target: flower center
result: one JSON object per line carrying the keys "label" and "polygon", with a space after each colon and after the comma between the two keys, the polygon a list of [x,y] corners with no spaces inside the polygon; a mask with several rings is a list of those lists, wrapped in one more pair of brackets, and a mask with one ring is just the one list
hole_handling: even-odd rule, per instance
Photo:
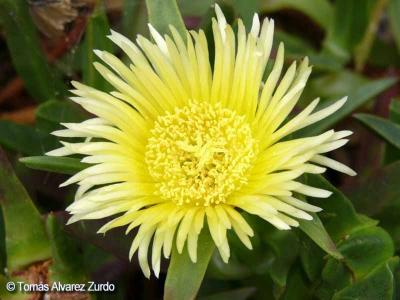
{"label": "flower center", "polygon": [[157,119],[147,144],[145,158],[150,174],[156,182],[156,194],[166,199],[174,201],[178,205],[188,204],[208,206],[226,201],[227,197],[247,183],[247,175],[257,151],[257,142],[252,136],[251,129],[245,118],[230,110],[222,107],[218,104],[214,106],[207,103],[192,102],[183,108],[177,108],[174,113],[169,113]]}

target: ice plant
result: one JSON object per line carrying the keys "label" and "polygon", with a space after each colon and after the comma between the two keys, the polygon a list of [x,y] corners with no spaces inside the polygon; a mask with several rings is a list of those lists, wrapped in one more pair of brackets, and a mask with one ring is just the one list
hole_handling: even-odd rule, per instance
{"label": "ice plant", "polygon": [[139,263],[145,275],[150,276],[148,261],[149,246],[152,240],[152,267],[157,277],[160,269],[161,251],[167,259],[175,243],[180,253],[186,244],[192,262],[197,260],[197,239],[205,221],[223,260],[227,263],[230,253],[226,230],[233,230],[246,247],[251,248],[252,229],[241,215],[241,210],[256,215],[283,231],[299,225],[297,219],[312,220],[310,213],[321,210],[299,199],[298,195],[324,198],[329,196],[331,192],[302,184],[298,179],[304,173],[323,173],[327,167],[352,175],[356,174],[344,165],[325,156],[325,153],[343,146],[351,132],[331,130],[316,136],[293,139],[286,138],[292,133],[321,120],[338,110],[345,103],[346,97],[314,113],[319,99],[314,100],[301,112],[286,120],[301,95],[311,71],[307,57],[297,66],[295,61],[281,77],[284,60],[284,45],[279,45],[272,70],[268,75],[265,71],[272,47],[274,22],[266,18],[261,24],[256,14],[249,33],[238,19],[237,33],[228,25],[220,8],[216,5],[216,17],[213,21],[215,56],[214,63],[210,65],[207,40],[203,31],[189,31],[184,38],[171,26],[171,34],[162,36],[150,25],[153,42],[141,36],[137,37],[136,44],[114,31],[108,37],[128,55],[131,64],[126,65],[113,55],[103,51],[94,51],[105,64],[96,63],[95,67],[116,90],[107,93],[73,81],[75,97],[70,98],[96,117],[83,122],[62,124],[67,128],[53,133],[57,136],[67,138],[85,138],[84,142],[62,142],[63,147],[47,153],[54,156],[83,155],[82,161],[93,165],[71,177],[62,186],[77,183],[76,201],[66,209],[73,215],[69,222],[115,216],[98,231],[102,234],[115,227],[127,225],[127,232],[139,228],[130,249],[130,258],[138,249]]}

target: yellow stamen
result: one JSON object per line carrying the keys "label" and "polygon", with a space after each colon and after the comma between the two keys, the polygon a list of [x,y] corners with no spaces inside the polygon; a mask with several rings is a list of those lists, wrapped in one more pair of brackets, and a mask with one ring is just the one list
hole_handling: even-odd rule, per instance
{"label": "yellow stamen", "polygon": [[236,112],[222,107],[218,104],[214,105],[204,102],[193,102],[182,108],[176,108],[174,112],[159,117],[156,121],[147,144],[145,158],[150,174],[156,182],[156,192],[159,196],[172,201],[179,205],[187,204],[208,206],[226,202],[227,197],[247,183],[248,172],[258,151],[258,143],[253,137],[251,129],[244,116],[239,116]]}

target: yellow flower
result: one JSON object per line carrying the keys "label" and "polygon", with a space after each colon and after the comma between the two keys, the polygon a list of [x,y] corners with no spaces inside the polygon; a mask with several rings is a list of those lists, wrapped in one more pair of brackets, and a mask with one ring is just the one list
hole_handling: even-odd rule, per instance
{"label": "yellow flower", "polygon": [[139,228],[130,250],[130,259],[138,249],[140,266],[147,277],[151,275],[147,257],[150,243],[153,239],[151,263],[156,276],[159,274],[161,253],[168,259],[174,242],[180,253],[186,244],[192,262],[197,260],[197,239],[205,221],[222,258],[226,263],[231,255],[226,230],[233,230],[246,247],[252,248],[249,237],[253,236],[253,230],[240,214],[242,210],[260,217],[283,231],[299,225],[297,219],[312,220],[310,213],[321,210],[298,199],[297,195],[327,198],[332,193],[295,181],[304,173],[324,173],[327,167],[352,175],[356,174],[346,166],[322,155],[344,145],[352,132],[331,130],[317,136],[280,141],[285,137],[334,113],[345,103],[346,98],[314,113],[318,98],[290,120],[285,121],[301,95],[311,71],[306,57],[297,68],[295,61],[281,77],[284,60],[284,46],[279,45],[272,71],[266,75],[265,71],[272,47],[274,23],[266,18],[261,24],[256,13],[250,32],[247,33],[240,18],[236,35],[219,8],[216,4],[216,17],[213,21],[215,52],[214,64],[210,65],[207,41],[203,30],[187,32],[186,40],[179,35],[175,28],[170,27],[172,35],[161,36],[150,24],[150,31],[155,43],[139,35],[135,44],[123,36],[113,31],[109,38],[125,52],[131,61],[128,67],[115,56],[105,51],[94,51],[106,65],[96,63],[95,67],[116,90],[109,93],[103,92],[77,82],[73,83],[77,97],[70,98],[96,117],[80,123],[63,124],[67,129],[54,132],[56,136],[67,138],[86,137],[83,143],[62,142],[63,147],[52,151],[47,155],[60,156],[79,154],[84,156],[82,161],[93,165],[71,177],[62,186],[77,183],[76,201],[66,209],[72,214],[69,223],[85,219],[97,219],[117,215],[98,231],[102,234],[115,227],[128,225],[127,232]]}

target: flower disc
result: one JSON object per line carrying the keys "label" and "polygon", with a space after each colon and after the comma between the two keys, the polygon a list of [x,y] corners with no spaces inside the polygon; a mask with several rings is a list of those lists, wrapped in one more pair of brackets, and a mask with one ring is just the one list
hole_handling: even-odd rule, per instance
{"label": "flower disc", "polygon": [[187,204],[208,206],[224,202],[235,191],[239,190],[242,185],[247,183],[248,172],[254,161],[257,151],[257,142],[252,136],[250,125],[246,121],[244,116],[240,116],[233,111],[218,105],[214,106],[205,102],[201,103],[191,102],[188,106],[178,108],[172,113],[158,118],[153,129],[147,145],[145,159],[149,169],[149,173],[157,184],[157,194],[161,197],[172,201],[179,205]]}

